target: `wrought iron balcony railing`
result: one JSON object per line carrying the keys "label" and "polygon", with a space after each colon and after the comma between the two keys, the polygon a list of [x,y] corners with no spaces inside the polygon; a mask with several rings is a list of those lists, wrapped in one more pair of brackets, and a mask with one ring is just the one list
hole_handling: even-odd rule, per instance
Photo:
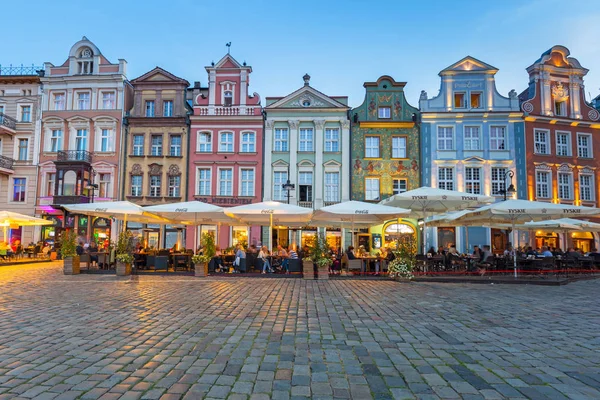
{"label": "wrought iron balcony railing", "polygon": [[11,64],[8,66],[4,66],[0,65],[0,75],[7,76],[26,76],[30,75],[32,76],[39,75],[43,75],[39,73],[42,72],[43,74],[44,68],[41,66],[36,66],[32,64],[31,66],[25,66],[22,64],[19,66],[14,66]]}
{"label": "wrought iron balcony railing", "polygon": [[57,151],[57,161],[68,162],[75,161],[79,161],[88,163],[92,163],[92,153],[84,150],[70,150],[66,151]]}
{"label": "wrought iron balcony railing", "polygon": [[5,126],[13,130],[17,128],[16,127],[17,120],[2,113],[0,113],[0,126]]}
{"label": "wrought iron balcony railing", "polygon": [[11,158],[3,156],[0,155],[0,168],[8,169],[11,170],[13,169],[13,165],[15,160]]}

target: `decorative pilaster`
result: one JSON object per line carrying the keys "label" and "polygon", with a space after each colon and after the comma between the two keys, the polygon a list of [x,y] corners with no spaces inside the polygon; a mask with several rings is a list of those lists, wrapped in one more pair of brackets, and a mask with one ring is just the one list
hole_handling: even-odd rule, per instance
{"label": "decorative pilaster", "polygon": [[[299,120],[288,120],[289,132],[289,151],[290,159],[288,175],[288,179],[297,186],[298,182],[296,182],[298,176],[297,172],[298,152],[298,148],[299,134],[298,130],[299,126]],[[295,197],[290,198],[290,203],[296,205],[298,200],[298,196],[293,196]]]}
{"label": "decorative pilaster", "polygon": [[340,141],[342,161],[341,172],[340,193],[342,202],[350,200],[350,169],[347,163],[351,162],[349,158],[351,143],[349,128],[350,128],[350,122],[347,118],[340,121],[341,129]]}
{"label": "decorative pilaster", "polygon": [[263,167],[264,173],[264,184],[263,201],[271,201],[273,196],[272,191],[272,166],[273,160],[272,153],[273,149],[274,131],[274,122],[272,119],[266,121],[265,125],[264,148],[264,163]]}
{"label": "decorative pilaster", "polygon": [[315,197],[314,200],[314,208],[317,209],[323,207],[324,171],[323,162],[324,140],[324,130],[325,120],[314,120],[315,128],[315,136],[314,140],[315,144],[315,179],[313,185]]}

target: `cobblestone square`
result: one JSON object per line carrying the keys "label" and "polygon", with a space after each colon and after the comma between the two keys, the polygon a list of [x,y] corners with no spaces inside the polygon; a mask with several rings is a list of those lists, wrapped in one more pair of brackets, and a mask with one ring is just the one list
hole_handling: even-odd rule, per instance
{"label": "cobblestone square", "polygon": [[0,267],[0,399],[297,399],[302,398],[417,399],[600,399],[600,308],[598,304],[599,281],[593,280],[557,287],[514,285],[483,285],[345,280],[322,282],[297,279],[224,278],[201,278],[174,276],[143,276],[132,279],[106,275],[63,276],[61,263]]}

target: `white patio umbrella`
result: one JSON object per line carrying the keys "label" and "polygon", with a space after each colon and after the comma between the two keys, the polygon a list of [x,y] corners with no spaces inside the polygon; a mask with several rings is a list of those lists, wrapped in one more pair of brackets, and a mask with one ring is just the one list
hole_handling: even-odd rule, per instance
{"label": "white patio umbrella", "polygon": [[10,211],[0,211],[0,224],[3,228],[4,240],[8,242],[8,237],[7,233],[8,227],[17,225],[18,226],[33,226],[52,225],[54,222],[47,220]]}
{"label": "white patio umbrella", "polygon": [[[423,187],[398,194],[380,202],[379,204],[410,209],[412,217],[424,219],[423,229],[425,233],[427,225],[426,220],[428,216],[451,211],[457,211],[480,206],[495,201],[495,197],[460,192],[429,187]],[[425,253],[426,241],[424,237],[423,244],[423,253]]]}
{"label": "white patio umbrella", "polygon": [[265,202],[255,203],[232,207],[225,210],[226,214],[231,217],[239,219],[248,225],[264,225],[269,224],[269,245],[272,246],[272,229],[273,225],[293,226],[298,227],[306,226],[310,220],[313,210],[311,209],[274,201],[267,201]]}
{"label": "white patio umbrella", "polygon": [[566,233],[570,231],[583,231],[600,232],[600,224],[592,222],[568,218],[561,218],[559,219],[546,221],[530,222],[523,224],[524,229],[553,229],[563,231],[563,249],[566,250],[567,246]]}
{"label": "white patio umbrella", "polygon": [[[475,210],[466,213],[462,216],[456,219],[457,225],[461,223],[492,223],[496,222],[503,223],[510,223],[514,233],[515,225],[533,221],[541,221],[564,215],[591,216],[600,214],[600,209],[594,208],[523,200],[510,200],[504,201],[481,207]],[[516,252],[514,258],[514,276],[517,277],[517,273]]]}
{"label": "white patio umbrella", "polygon": [[173,221],[149,212],[139,205],[126,201],[115,201],[111,202],[85,203],[76,204],[62,205],[62,207],[72,213],[105,218],[116,218],[124,221],[124,229],[128,221],[143,223],[166,224],[173,223]]}
{"label": "white patio umbrella", "polygon": [[[144,207],[144,210],[176,222],[180,224],[197,226],[200,225],[217,225],[218,228],[221,225],[233,225],[240,222],[226,214],[224,208],[199,201],[182,202],[165,204]],[[194,245],[197,245],[197,227],[194,231]]]}
{"label": "white patio umbrella", "polygon": [[[323,207],[315,211],[311,219],[310,224],[315,226],[340,227],[351,225],[353,234],[356,224],[369,226],[375,224],[382,223],[388,220],[397,218],[408,215],[412,210],[407,209],[357,201],[346,201],[329,206]],[[354,243],[354,233],[352,237]]]}

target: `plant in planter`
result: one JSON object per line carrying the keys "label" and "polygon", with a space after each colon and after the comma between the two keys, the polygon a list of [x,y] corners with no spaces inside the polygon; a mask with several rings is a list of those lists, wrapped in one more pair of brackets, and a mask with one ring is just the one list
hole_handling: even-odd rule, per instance
{"label": "plant in planter", "polygon": [[[318,273],[318,279],[328,279],[329,275],[329,269],[333,262],[333,260],[325,236],[322,234],[317,234],[309,247],[308,256],[303,259],[304,262],[310,262],[317,267]],[[305,278],[310,279],[313,277],[310,268],[308,271],[309,265],[303,265]]]}
{"label": "plant in planter", "polygon": [[208,264],[216,254],[216,249],[214,233],[212,232],[207,232],[202,235],[201,240],[202,250],[202,254],[197,254],[192,257],[192,262],[194,263],[195,271],[195,276],[208,276]]}
{"label": "plant in planter", "polygon": [[125,230],[119,233],[118,239],[116,245],[116,256],[117,266],[116,271],[117,275],[131,275],[131,266],[134,260],[133,254],[134,250],[133,241],[132,235],[130,231]]}
{"label": "plant in planter", "polygon": [[400,239],[396,242],[396,249],[392,251],[395,257],[388,265],[388,272],[390,277],[405,280],[409,280],[414,278],[413,271],[416,265],[416,255],[417,249],[416,242],[412,236],[407,236]]}
{"label": "plant in planter", "polygon": [[66,231],[62,234],[61,241],[61,254],[64,261],[63,267],[63,271],[65,275],[80,274],[80,258],[76,251],[77,243],[77,236],[74,230],[71,229]]}

